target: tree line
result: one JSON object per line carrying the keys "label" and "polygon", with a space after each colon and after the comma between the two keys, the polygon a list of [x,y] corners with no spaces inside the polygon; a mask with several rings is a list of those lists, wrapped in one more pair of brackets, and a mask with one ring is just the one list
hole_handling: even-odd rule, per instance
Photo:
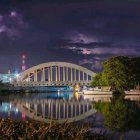
{"label": "tree line", "polygon": [[111,86],[114,90],[121,91],[133,89],[137,86],[136,85],[138,86],[140,82],[140,57],[135,57],[137,58],[132,57],[118,56],[108,59],[107,61],[103,62],[103,71],[98,73],[93,79],[92,86]]}

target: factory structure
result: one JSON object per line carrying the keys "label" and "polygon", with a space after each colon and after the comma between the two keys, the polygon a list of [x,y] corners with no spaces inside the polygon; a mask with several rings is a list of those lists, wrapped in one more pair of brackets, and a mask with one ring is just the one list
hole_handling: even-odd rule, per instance
{"label": "factory structure", "polygon": [[[0,74],[0,82],[3,83],[10,83],[11,81],[11,80],[15,79],[15,81],[18,77],[18,73],[17,72],[13,73],[12,74],[10,70],[9,69],[7,74]],[[24,71],[26,70],[26,56],[24,53],[21,58],[22,58],[22,61],[21,70]]]}

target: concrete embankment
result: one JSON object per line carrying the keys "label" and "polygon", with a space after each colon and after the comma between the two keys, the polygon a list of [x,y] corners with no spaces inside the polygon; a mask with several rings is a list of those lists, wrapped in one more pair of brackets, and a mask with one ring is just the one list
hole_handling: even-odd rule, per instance
{"label": "concrete embankment", "polygon": [[[110,103],[112,96],[113,98],[113,92],[111,91],[84,91],[79,93],[79,94],[83,95],[85,99],[90,99],[95,101],[99,101],[106,102],[107,101],[108,102],[109,101]],[[138,91],[125,91],[125,99],[133,100],[137,101],[135,100],[139,101],[138,100],[140,101],[140,92]]]}

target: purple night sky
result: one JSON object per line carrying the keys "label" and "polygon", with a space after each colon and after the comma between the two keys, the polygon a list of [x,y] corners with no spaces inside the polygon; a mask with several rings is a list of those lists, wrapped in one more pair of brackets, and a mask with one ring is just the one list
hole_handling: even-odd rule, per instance
{"label": "purple night sky", "polygon": [[140,0],[0,0],[0,73],[6,73],[9,69],[14,72],[15,70],[20,71],[21,69],[21,55],[24,53],[27,57],[26,64],[28,68],[32,66],[51,61],[62,61],[74,63],[88,68],[96,72],[101,70],[103,61],[113,56],[121,55],[130,56],[140,56]]}

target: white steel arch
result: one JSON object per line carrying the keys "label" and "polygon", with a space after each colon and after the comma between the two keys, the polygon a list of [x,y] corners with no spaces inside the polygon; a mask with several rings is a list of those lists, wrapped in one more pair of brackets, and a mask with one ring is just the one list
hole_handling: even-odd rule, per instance
{"label": "white steel arch", "polygon": [[21,84],[26,86],[27,85],[43,85],[73,85],[77,83],[82,84],[80,85],[85,85],[89,84],[92,80],[92,78],[97,74],[81,66],[75,64],[63,62],[49,62],[47,63],[39,64],[39,65],[32,67],[19,74],[19,76],[16,83],[19,85],[21,85]]}
{"label": "white steel arch", "polygon": [[[58,100],[48,99],[41,99],[37,100],[31,99],[24,101],[26,100],[18,99],[14,99],[11,103],[15,105],[18,109],[21,112],[25,112],[28,117],[39,121],[43,121],[45,122],[52,121],[52,120],[60,123],[68,121],[69,122],[79,121],[84,119],[94,114],[96,111],[93,107],[93,103],[88,100],[76,100],[74,99],[70,100],[56,99]],[[40,109],[39,111],[39,107],[40,105]]]}

